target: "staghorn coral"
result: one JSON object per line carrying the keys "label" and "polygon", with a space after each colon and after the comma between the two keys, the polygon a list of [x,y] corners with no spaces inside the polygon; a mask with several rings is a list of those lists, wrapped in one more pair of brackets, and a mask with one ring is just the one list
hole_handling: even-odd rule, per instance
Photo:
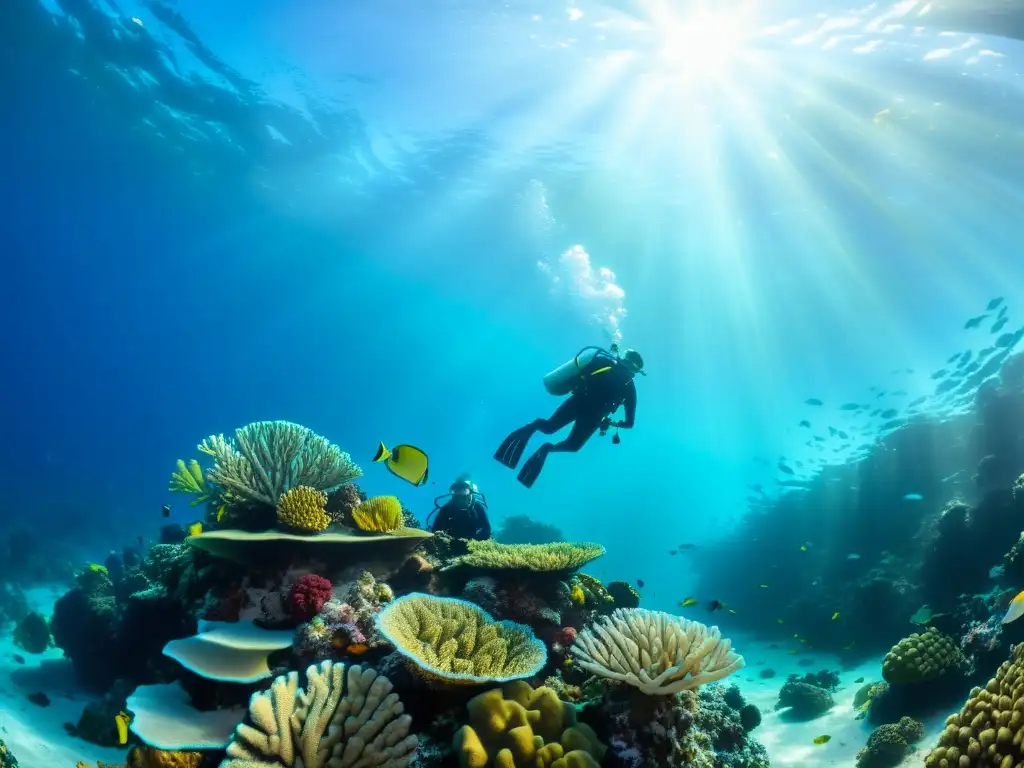
{"label": "staghorn coral", "polygon": [[514,681],[499,689],[493,689],[478,695],[468,702],[469,723],[461,727],[455,735],[453,746],[462,768],[527,768],[531,766],[549,766],[553,768],[598,768],[606,750],[590,727],[576,722],[575,706],[561,701],[553,689],[545,687],[534,688],[522,681]]}
{"label": "staghorn coral", "polygon": [[490,539],[481,541],[468,541],[468,552],[452,561],[445,569],[463,566],[486,570],[522,570],[536,572],[564,572],[576,570],[605,553],[604,547],[594,543],[574,543],[560,542],[533,545],[523,544],[503,544]]}
{"label": "staghorn coral", "polygon": [[403,768],[412,762],[418,743],[417,736],[409,734],[411,721],[389,680],[372,669],[325,661],[306,670],[306,689],[299,688],[297,672],[276,678],[268,691],[254,694],[250,700],[249,711],[252,725],[242,723],[237,728],[221,768],[393,768]]}
{"label": "staghorn coral", "polygon": [[357,528],[364,531],[383,532],[390,532],[403,527],[403,512],[401,504],[398,498],[394,496],[378,496],[366,500],[351,510],[351,516],[354,523]]}
{"label": "staghorn coral", "polygon": [[636,608],[632,609],[618,609],[609,616],[603,617],[579,634],[570,651],[578,660],[581,667],[598,676],[627,683],[650,695],[667,695],[719,680],[744,666],[743,657],[732,651],[730,641],[722,637],[718,629],[666,613]]}
{"label": "staghorn coral", "polygon": [[325,508],[327,498],[325,493],[308,486],[299,486],[289,490],[282,495],[277,503],[277,519],[283,525],[292,529],[305,532],[318,533],[326,529],[330,523],[330,519],[326,513]]}
{"label": "staghorn coral", "polygon": [[534,675],[544,667],[547,659],[547,650],[527,626],[508,621],[498,622],[476,605],[463,600],[413,593],[393,601],[381,610],[376,620],[378,630],[406,660],[414,670],[433,681],[460,684],[480,684],[488,682],[505,682]]}
{"label": "staghorn coral", "polygon": [[857,768],[893,768],[900,764],[909,751],[911,745],[923,738],[924,732],[923,724],[909,717],[902,717],[898,723],[881,725],[869,736],[866,746],[857,753]]}
{"label": "staghorn coral", "polygon": [[211,498],[211,494],[202,470],[197,460],[193,459],[187,464],[183,459],[177,459],[177,471],[172,474],[168,489],[169,491],[188,494],[196,496],[188,503],[191,508],[199,505]]}
{"label": "staghorn coral", "polygon": [[939,677],[957,666],[962,660],[961,654],[952,640],[933,627],[929,627],[926,632],[913,634],[897,643],[884,658],[882,671],[884,679],[890,683],[901,684],[922,682]]}
{"label": "staghorn coral", "polygon": [[199,450],[214,457],[214,466],[207,472],[206,479],[231,495],[233,501],[248,504],[275,506],[280,496],[297,486],[308,486],[320,491],[330,492],[360,477],[362,472],[348,454],[307,428],[287,421],[264,421],[249,424],[236,430],[234,441],[219,435],[208,437],[198,446]]}
{"label": "staghorn coral", "polygon": [[1012,768],[1024,760],[1024,662],[1024,643],[1014,647],[1010,659],[1002,664],[984,689],[975,687],[971,692],[961,711],[948,717],[938,745],[926,758],[925,765],[929,768],[970,768],[987,765]]}

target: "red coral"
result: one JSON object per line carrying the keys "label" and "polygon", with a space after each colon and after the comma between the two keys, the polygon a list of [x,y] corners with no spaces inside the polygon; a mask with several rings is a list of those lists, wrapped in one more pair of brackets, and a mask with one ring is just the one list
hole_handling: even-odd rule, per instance
{"label": "red coral", "polygon": [[557,642],[558,642],[567,647],[573,644],[577,636],[577,630],[569,625],[560,629],[557,635]]}
{"label": "red coral", "polygon": [[319,613],[325,604],[332,596],[332,583],[326,578],[313,574],[307,574],[302,576],[293,584],[289,593],[287,603],[289,612],[293,618],[302,621],[309,621]]}

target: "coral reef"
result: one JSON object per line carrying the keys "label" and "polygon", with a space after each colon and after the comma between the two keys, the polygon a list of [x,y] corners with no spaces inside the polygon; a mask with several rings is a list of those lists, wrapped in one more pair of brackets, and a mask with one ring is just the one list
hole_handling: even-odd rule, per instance
{"label": "coral reef", "polygon": [[326,512],[327,494],[312,487],[299,485],[286,491],[279,498],[276,505],[278,522],[287,529],[310,533],[319,533],[327,529],[331,522]]}
{"label": "coral reef", "polygon": [[126,768],[199,768],[202,761],[202,753],[195,751],[170,751],[160,750],[146,746],[140,746],[131,748],[128,754]]}
{"label": "coral reef", "polygon": [[938,677],[955,668],[962,659],[960,652],[952,640],[933,627],[929,627],[925,632],[913,634],[897,643],[884,658],[882,668],[883,678],[891,684],[903,684],[924,682]]}
{"label": "coral reef", "polygon": [[276,507],[278,499],[289,490],[301,486],[307,486],[319,491],[329,492],[360,477],[363,473],[348,454],[307,428],[287,421],[263,421],[249,424],[237,429],[233,440],[217,435],[206,438],[198,449],[214,458],[214,465],[206,474],[207,481],[222,489],[234,505],[261,505]]}
{"label": "coral reef", "polygon": [[394,600],[377,614],[377,628],[415,670],[429,679],[448,683],[481,684],[489,682],[505,682],[537,674],[545,665],[548,656],[544,644],[536,639],[528,627],[508,621],[496,621],[478,606],[463,600],[414,593]]}
{"label": "coral reef", "polygon": [[856,759],[858,768],[893,768],[900,764],[909,751],[911,745],[921,740],[924,734],[924,727],[922,723],[909,717],[903,717],[898,723],[882,725],[869,736],[866,746],[859,752]]}
{"label": "coral reef", "polygon": [[970,768],[983,765],[1014,766],[1024,760],[1024,750],[1020,736],[1024,727],[1024,643],[1013,648],[1011,658],[1000,666],[996,674],[984,688],[974,688],[959,713],[949,716],[937,747],[926,758],[926,768]]}
{"label": "coral reef", "polygon": [[861,719],[867,714],[873,699],[880,694],[884,693],[888,689],[889,684],[883,681],[866,683],[859,688],[855,693],[853,703],[853,708],[858,712],[857,719]]}
{"label": "coral reef", "polygon": [[513,545],[501,544],[493,540],[469,541],[467,553],[452,560],[445,568],[464,566],[481,570],[521,570],[535,572],[570,572],[578,569],[605,553],[604,547],[594,543],[579,543],[559,542],[535,545],[523,544]]}
{"label": "coral reef", "polygon": [[53,644],[48,622],[42,615],[36,612],[30,612],[16,625],[13,637],[15,645],[26,652],[33,654],[40,654]]}
{"label": "coral reef", "polygon": [[19,768],[19,763],[2,739],[0,739],[0,768]]}
{"label": "coral reef", "polygon": [[403,527],[403,511],[402,506],[398,498],[394,496],[377,496],[364,501],[357,507],[352,510],[351,515],[354,524],[359,530],[377,532],[391,532]]}
{"label": "coral reef", "polygon": [[775,709],[789,709],[788,715],[791,719],[800,721],[813,719],[825,713],[834,706],[834,701],[829,691],[821,687],[790,678],[781,688]]}
{"label": "coral reef", "polygon": [[304,574],[290,588],[287,599],[288,612],[295,619],[299,621],[309,621],[321,611],[325,603],[331,599],[333,586],[329,580],[315,574]]}
{"label": "coral reef", "polygon": [[624,608],[634,608],[639,607],[641,596],[632,586],[626,582],[620,581],[613,581],[608,583],[607,588],[607,592],[614,602],[615,607]]}
{"label": "coral reef", "polygon": [[561,701],[554,690],[544,687],[533,688],[523,681],[514,681],[501,688],[479,694],[468,702],[469,723],[460,728],[454,739],[454,749],[462,768],[484,768],[489,765],[510,768],[542,765],[554,768],[598,768],[606,750],[590,727],[576,722],[576,708]]}
{"label": "coral reef", "polygon": [[253,695],[248,709],[252,724],[240,723],[230,744],[222,768],[284,767],[330,768],[401,768],[411,764],[419,740],[410,731],[411,720],[387,677],[378,674],[376,670],[355,665],[348,667],[326,661],[306,669],[306,688],[299,688],[297,672],[276,678],[268,691]]}
{"label": "coral reef", "polygon": [[638,609],[616,609],[610,616],[602,617],[578,636],[570,651],[577,659],[581,667],[600,677],[627,683],[648,694],[667,695],[722,679],[744,666],[743,657],[732,651],[730,641],[722,637],[718,629],[665,613]]}
{"label": "coral reef", "polygon": [[211,490],[208,486],[202,469],[196,459],[192,459],[187,465],[183,459],[177,459],[177,471],[172,474],[168,489],[172,492],[182,493],[194,496],[188,505],[194,507],[207,501],[211,496]]}

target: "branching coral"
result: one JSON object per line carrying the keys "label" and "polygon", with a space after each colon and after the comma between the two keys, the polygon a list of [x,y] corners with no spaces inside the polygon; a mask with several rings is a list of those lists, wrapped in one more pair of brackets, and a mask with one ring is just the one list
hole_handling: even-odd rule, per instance
{"label": "branching coral", "polygon": [[248,709],[253,725],[243,723],[238,726],[221,768],[373,768],[403,768],[412,762],[418,743],[416,736],[409,734],[411,721],[389,680],[372,669],[326,661],[306,669],[306,689],[299,688],[297,672],[276,678],[268,691],[254,694]]}
{"label": "branching coral", "polygon": [[913,634],[897,643],[884,658],[882,667],[883,677],[887,682],[900,684],[921,682],[936,678],[954,668],[961,661],[962,657],[953,641],[930,626],[926,632]]}
{"label": "branching coral", "polygon": [[356,527],[363,531],[388,532],[396,530],[403,526],[403,513],[401,504],[398,498],[394,496],[379,496],[368,499],[352,509],[351,515]]}
{"label": "branching coral", "polygon": [[462,768],[482,768],[486,766],[499,766],[505,768],[524,768],[543,765],[553,768],[598,768],[606,750],[589,726],[577,723],[575,709],[571,704],[563,703],[553,689],[544,687],[533,688],[523,681],[515,681],[499,689],[490,690],[475,697],[468,702],[469,720],[455,735],[454,748]]}
{"label": "branching coral", "polygon": [[377,628],[414,669],[429,679],[446,683],[479,684],[490,682],[505,682],[534,675],[542,669],[547,659],[547,650],[527,626],[508,621],[497,622],[487,613],[474,604],[459,599],[434,597],[426,594],[413,593],[393,601],[381,610],[377,617]]}
{"label": "branching coral", "polygon": [[326,529],[331,523],[325,509],[327,498],[326,494],[311,487],[305,486],[298,486],[283,493],[277,503],[277,516],[280,523],[294,530],[318,533]]}
{"label": "branching coral", "polygon": [[197,506],[210,498],[210,490],[207,485],[202,469],[197,460],[193,459],[187,464],[183,459],[177,459],[177,471],[172,474],[169,486],[170,491],[196,495],[190,502],[189,506]]}
{"label": "branching coral", "polygon": [[464,566],[488,570],[522,570],[538,572],[556,572],[577,570],[606,552],[601,544],[587,543],[558,542],[546,544],[501,544],[491,539],[482,541],[469,541],[467,554],[454,559],[448,567]]}
{"label": "branching coral", "polygon": [[279,497],[287,491],[298,486],[309,486],[317,490],[329,492],[360,477],[362,472],[348,454],[307,428],[287,421],[264,421],[249,424],[236,430],[234,440],[225,439],[223,435],[211,436],[200,443],[199,450],[214,457],[214,467],[207,472],[207,480],[219,486],[240,502],[275,506]]}
{"label": "branching coral", "polygon": [[667,695],[719,680],[741,668],[744,663],[743,657],[732,651],[730,641],[722,637],[717,627],[708,627],[700,623],[665,613],[636,608],[632,609],[618,609],[609,616],[603,617],[581,633],[571,649],[581,667],[598,676],[627,683],[650,695]]}

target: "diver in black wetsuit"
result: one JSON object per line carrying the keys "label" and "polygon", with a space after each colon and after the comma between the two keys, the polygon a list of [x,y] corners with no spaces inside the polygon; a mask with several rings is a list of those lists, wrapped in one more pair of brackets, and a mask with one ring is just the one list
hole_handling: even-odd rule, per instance
{"label": "diver in black wetsuit", "polygon": [[486,499],[467,475],[462,475],[449,487],[449,494],[435,498],[435,508],[427,520],[429,529],[434,533],[443,532],[454,538],[484,540],[491,537],[491,527],[488,519]]}
{"label": "diver in black wetsuit", "polygon": [[[495,455],[496,460],[514,470],[532,437],[537,431],[549,436],[572,422],[573,426],[565,440],[557,443],[544,443],[524,464],[518,475],[519,481],[528,488],[532,486],[541,472],[548,454],[555,452],[576,452],[600,429],[602,435],[610,427],[633,428],[637,398],[634,377],[638,374],[644,375],[642,357],[634,350],[627,350],[620,358],[614,346],[611,352],[597,348],[586,348],[571,361],[547,376],[544,384],[553,395],[571,393],[549,419],[538,419],[512,433],[501,445]],[[626,415],[622,421],[612,422],[610,416],[622,405]],[[619,442],[616,434],[612,442]]]}

